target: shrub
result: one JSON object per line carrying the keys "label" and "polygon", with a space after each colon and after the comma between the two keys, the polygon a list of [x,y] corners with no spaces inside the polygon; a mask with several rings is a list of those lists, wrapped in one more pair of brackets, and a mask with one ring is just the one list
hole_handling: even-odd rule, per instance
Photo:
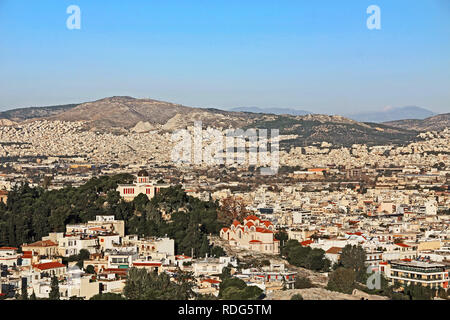
{"label": "shrub", "polygon": [[313,285],[309,279],[310,278],[298,276],[295,281],[294,287],[296,288],[294,289],[303,289],[312,288],[313,286]]}

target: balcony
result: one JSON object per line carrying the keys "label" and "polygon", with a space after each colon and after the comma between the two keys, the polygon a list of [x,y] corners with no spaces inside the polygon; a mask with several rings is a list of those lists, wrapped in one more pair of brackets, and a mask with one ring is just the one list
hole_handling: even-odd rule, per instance
{"label": "balcony", "polygon": [[400,272],[404,271],[408,271],[418,273],[441,273],[445,271],[441,268],[419,268],[402,266],[392,265],[392,271],[400,271]]}

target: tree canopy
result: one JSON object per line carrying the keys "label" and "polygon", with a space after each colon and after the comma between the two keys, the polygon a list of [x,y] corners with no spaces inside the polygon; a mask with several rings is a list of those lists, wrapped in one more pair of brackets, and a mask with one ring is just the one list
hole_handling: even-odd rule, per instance
{"label": "tree canopy", "polygon": [[[199,257],[207,254],[222,255],[224,251],[210,246],[207,236],[211,234],[217,234],[223,225],[217,218],[218,204],[212,201],[204,201],[187,195],[180,186],[176,186],[163,189],[150,200],[143,194],[138,195],[132,202],[123,201],[116,190],[118,183],[130,183],[135,177],[125,174],[112,176],[104,176],[91,179],[77,189],[69,186],[58,190],[46,190],[40,187],[32,188],[26,184],[16,187],[9,193],[7,204],[0,203],[0,246],[17,246],[39,240],[51,232],[63,232],[67,224],[74,223],[81,223],[94,220],[96,215],[114,215],[116,219],[125,221],[125,233],[130,234],[136,234],[140,236],[153,236],[162,237],[167,236],[175,240],[175,249],[177,254],[185,254],[190,255],[192,249],[195,256]],[[77,257],[78,262],[86,259],[82,257]]]}
{"label": "tree canopy", "polygon": [[158,274],[154,272],[149,272],[144,269],[132,268],[128,270],[128,275],[123,293],[126,298],[132,300],[186,300],[195,296],[194,292],[192,290],[193,284],[189,280],[191,276],[187,275],[179,274],[178,281],[171,281],[170,276],[166,273]]}
{"label": "tree canopy", "polygon": [[282,254],[285,256],[289,263],[296,266],[305,268],[316,271],[328,271],[330,266],[330,262],[325,256],[325,251],[321,249],[314,248],[314,249],[308,246],[303,246],[296,240],[288,240],[281,250]]}

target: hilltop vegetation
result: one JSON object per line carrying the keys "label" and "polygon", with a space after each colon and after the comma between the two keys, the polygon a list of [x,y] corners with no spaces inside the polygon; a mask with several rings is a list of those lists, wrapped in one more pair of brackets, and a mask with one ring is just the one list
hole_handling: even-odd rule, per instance
{"label": "hilltop vegetation", "polygon": [[[52,232],[63,232],[67,224],[84,222],[95,219],[95,215],[114,215],[116,219],[125,220],[126,234],[135,234],[147,236],[167,236],[175,240],[176,252],[190,254],[192,250],[196,256],[203,256],[207,253],[211,254],[220,252],[220,250],[209,246],[207,235],[212,234],[217,234],[222,226],[217,220],[217,203],[203,201],[189,196],[178,186],[165,189],[150,201],[145,195],[140,195],[131,202],[123,201],[116,190],[118,183],[128,183],[133,180],[133,176],[126,174],[113,176],[103,176],[99,178],[93,178],[79,188],[68,187],[58,190],[46,190],[40,187],[32,188],[27,185],[23,185],[12,190],[9,194],[7,205],[0,203],[0,246],[16,246],[38,240]],[[170,222],[162,218],[163,213],[170,216]]]}
{"label": "hilltop vegetation", "polygon": [[331,143],[336,146],[350,146],[354,144],[381,145],[379,144],[403,144],[409,141],[413,141],[418,133],[400,128],[393,128],[386,125],[370,123],[362,123],[339,117],[334,117],[318,115],[309,115],[303,117],[281,116],[272,119],[257,121],[252,125],[257,128],[274,129],[279,129],[280,134],[287,135],[298,135],[296,139],[285,140],[280,143],[281,146],[307,146],[316,143],[326,142]]}
{"label": "hilltop vegetation", "polygon": [[14,121],[22,121],[30,119],[39,118],[44,118],[52,116],[59,114],[76,107],[79,104],[67,104],[65,105],[59,105],[51,106],[37,107],[19,108],[0,112],[0,119],[6,119]]}

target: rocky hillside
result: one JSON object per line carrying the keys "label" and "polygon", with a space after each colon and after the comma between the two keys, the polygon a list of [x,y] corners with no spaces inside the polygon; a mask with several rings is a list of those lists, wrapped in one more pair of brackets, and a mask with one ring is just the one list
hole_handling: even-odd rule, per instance
{"label": "rocky hillside", "polygon": [[51,117],[49,119],[65,121],[87,121],[90,128],[101,129],[107,130],[113,128],[134,128],[138,123],[140,128],[173,130],[191,124],[195,121],[200,120],[206,125],[211,125],[221,127],[232,125],[239,125],[246,124],[248,119],[251,117],[242,113],[232,112],[230,113],[212,109],[192,108],[176,104],[150,99],[137,99],[130,97],[112,97],[81,104],[76,107]]}
{"label": "rocky hillside", "polygon": [[69,104],[65,105],[61,105],[40,107],[35,107],[21,108],[0,112],[0,119],[5,119],[13,121],[18,122],[30,119],[43,118],[50,117],[59,114],[76,107],[78,104]]}
{"label": "rocky hillside", "polygon": [[77,121],[83,121],[85,130],[91,130],[121,133],[125,134],[130,131],[139,133],[153,131],[167,132],[193,125],[194,121],[201,121],[204,128],[208,126],[219,128],[243,128],[279,129],[280,134],[291,135],[292,139],[282,141],[282,146],[304,146],[324,142],[332,143],[335,147],[357,144],[375,145],[380,144],[404,144],[416,139],[417,132],[401,128],[397,128],[383,124],[367,123],[358,122],[341,116],[333,116],[312,114],[304,115],[282,115],[259,113],[230,111],[202,108],[194,108],[172,103],[150,99],[137,99],[130,97],[119,97],[115,96],[77,105],[72,105],[38,108],[18,109],[4,112],[0,119],[6,119],[5,125],[11,120],[19,122],[25,120],[40,118],[72,122]]}
{"label": "rocky hillside", "polygon": [[370,295],[366,293],[359,290],[355,289],[351,295],[327,290],[323,288],[310,288],[308,289],[294,289],[282,291],[275,291],[268,294],[265,300],[290,300],[293,295],[298,294],[302,296],[304,300],[368,300],[390,300],[386,297],[375,295]]}
{"label": "rocky hillside", "polygon": [[336,146],[350,146],[353,144],[366,144],[370,145],[385,144],[400,144],[414,140],[417,134],[416,132],[400,128],[396,128],[381,124],[369,123],[363,123],[348,119],[341,116],[315,115],[309,115],[303,116],[275,116],[258,120],[251,125],[258,128],[280,129],[280,134],[291,135],[297,135],[297,138],[283,141],[283,144],[289,144],[297,146],[305,146],[324,141],[331,143]]}
{"label": "rocky hillside", "polygon": [[408,120],[403,120],[386,122],[383,124],[393,127],[412,130],[419,131],[440,131],[450,127],[450,112],[445,114],[441,114],[434,116],[421,120],[414,119]]}

